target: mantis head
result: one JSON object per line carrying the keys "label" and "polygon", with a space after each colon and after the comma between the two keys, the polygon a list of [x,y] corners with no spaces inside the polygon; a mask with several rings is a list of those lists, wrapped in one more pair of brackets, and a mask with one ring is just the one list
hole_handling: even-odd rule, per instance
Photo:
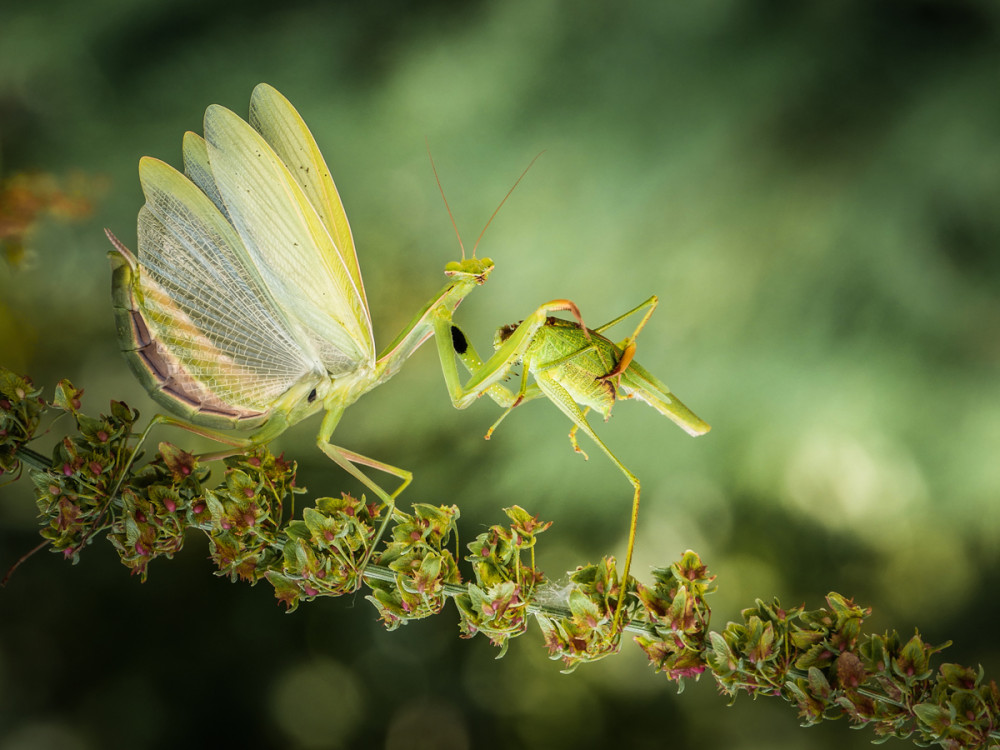
{"label": "mantis head", "polygon": [[494,267],[493,261],[488,258],[472,258],[450,262],[446,265],[445,274],[448,278],[467,279],[479,286],[485,282]]}

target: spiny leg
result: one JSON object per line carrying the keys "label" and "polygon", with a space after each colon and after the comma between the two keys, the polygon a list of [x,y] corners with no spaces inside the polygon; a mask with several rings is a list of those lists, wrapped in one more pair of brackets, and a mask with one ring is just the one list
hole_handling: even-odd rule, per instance
{"label": "spiny leg", "polygon": [[[332,444],[330,438],[343,413],[343,406],[331,405],[324,415],[317,441],[318,447],[335,463],[377,495],[386,506],[387,512],[370,547],[360,565],[360,569],[363,570],[386,530],[395,510],[395,499],[412,481],[412,472],[364,456]],[[357,464],[368,466],[402,479],[401,484],[390,494],[358,468]]]}
{"label": "spiny leg", "polygon": [[593,330],[597,333],[603,333],[629,317],[635,314],[646,307],[650,308],[644,316],[633,333],[629,338],[633,340],[636,338],[648,321],[658,304],[658,295],[653,295],[648,299],[623,314]]}
{"label": "spiny leg", "polygon": [[490,426],[485,435],[485,439],[490,440],[493,434],[499,426],[513,410],[514,408],[543,395],[536,383],[532,383],[525,388],[524,392],[509,405],[505,409],[499,418]]}
{"label": "spiny leg", "polygon": [[615,379],[616,384],[620,384],[621,375],[625,372],[633,360],[636,349],[636,339],[650,318],[658,303],[658,297],[654,295],[649,299],[615,319],[595,330],[597,333],[602,333],[628,317],[647,307],[649,308],[636,327],[633,333],[619,344],[623,351],[621,356],[613,369],[601,378],[605,380]]}
{"label": "spiny leg", "polygon": [[[574,452],[581,454],[585,460],[589,460],[588,454],[579,446],[577,438],[577,433],[579,426],[575,421],[569,432],[569,438]],[[588,406],[582,410],[582,416],[585,418],[592,408]]]}
{"label": "spiny leg", "polygon": [[545,373],[538,373],[536,379],[545,396],[549,399],[574,422],[574,426],[590,437],[626,477],[634,489],[632,509],[629,528],[626,557],[620,582],[620,590],[613,621],[613,628],[617,631],[621,618],[621,614],[626,597],[631,564],[635,542],[640,499],[640,482],[610,450],[594,431],[586,419],[585,413],[579,406],[568,391]]}

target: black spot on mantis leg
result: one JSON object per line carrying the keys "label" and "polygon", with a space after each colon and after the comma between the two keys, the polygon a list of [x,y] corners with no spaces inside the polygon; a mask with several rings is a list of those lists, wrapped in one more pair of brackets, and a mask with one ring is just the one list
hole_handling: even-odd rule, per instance
{"label": "black spot on mantis leg", "polygon": [[452,342],[453,348],[458,355],[464,355],[468,350],[468,342],[463,332],[456,326],[452,325],[451,328]]}

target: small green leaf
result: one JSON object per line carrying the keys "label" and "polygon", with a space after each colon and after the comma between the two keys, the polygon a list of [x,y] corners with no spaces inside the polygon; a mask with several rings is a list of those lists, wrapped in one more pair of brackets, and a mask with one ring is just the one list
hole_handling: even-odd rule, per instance
{"label": "small green leaf", "polygon": [[930,728],[935,734],[940,735],[944,733],[952,723],[952,717],[950,712],[933,703],[919,703],[912,708],[919,721]]}

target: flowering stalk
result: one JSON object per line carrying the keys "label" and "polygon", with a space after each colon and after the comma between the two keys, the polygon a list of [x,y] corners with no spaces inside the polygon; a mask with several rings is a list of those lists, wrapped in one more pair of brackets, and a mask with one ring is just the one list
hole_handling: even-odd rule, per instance
{"label": "flowering stalk", "polygon": [[[674,564],[653,571],[653,585],[620,580],[613,557],[572,571],[568,585],[558,590],[534,565],[534,546],[549,526],[519,507],[505,509],[510,524],[493,526],[467,545],[473,580],[463,582],[456,556],[458,507],[415,504],[410,514],[394,509],[389,540],[381,550],[371,550],[386,507],[347,495],[319,498],[294,519],[292,499],[305,490],[295,485],[296,464],[264,449],[226,459],[223,479],[211,485],[210,470],[191,454],[163,442],[150,462],[137,461],[134,426],[139,415],[121,402],[111,402],[111,414],[93,418],[81,413],[81,392],[63,380],[50,404],[28,380],[0,368],[0,472],[19,476],[28,465],[47,545],[75,563],[98,534],[105,533],[127,568],[145,580],[152,560],[178,553],[190,528],[205,533],[218,574],[252,584],[265,580],[289,611],[320,596],[336,596],[368,586],[371,600],[388,630],[440,612],[449,598],[457,604],[462,638],[482,633],[505,655],[510,639],[526,632],[530,614],[539,622],[551,657],[562,661],[567,670],[617,652],[626,629],[656,669],[683,689],[684,680],[709,672],[727,696],[779,697],[796,706],[804,726],[845,715],[855,726],[869,726],[880,740],[891,736],[949,748],[1000,748],[1000,690],[978,670],[955,664],[930,665],[932,656],[946,646],[930,646],[916,634],[905,642],[897,633],[867,634],[862,628],[871,610],[831,592],[823,608],[812,610],[759,601],[721,631],[709,630],[711,611],[706,599],[715,589],[714,578],[696,553],[688,551]],[[59,441],[48,458],[28,448],[48,407],[71,414],[78,432]],[[614,627],[618,599],[626,596],[620,626]]]}

